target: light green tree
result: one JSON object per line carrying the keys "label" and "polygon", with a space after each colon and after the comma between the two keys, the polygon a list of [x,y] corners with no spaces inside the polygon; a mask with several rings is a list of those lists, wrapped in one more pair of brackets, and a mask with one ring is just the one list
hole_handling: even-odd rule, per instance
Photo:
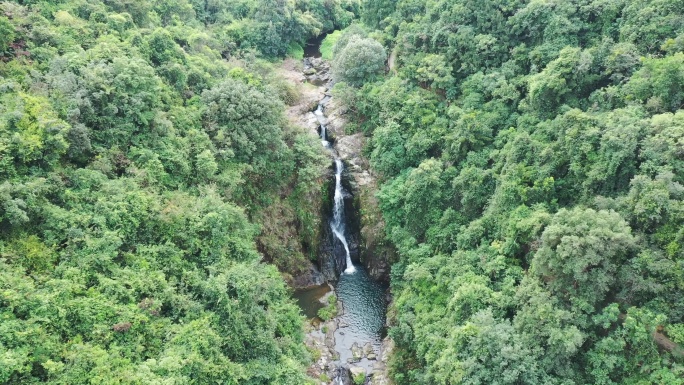
{"label": "light green tree", "polygon": [[355,86],[360,86],[364,83],[373,79],[385,71],[386,52],[383,46],[378,42],[369,38],[364,38],[352,37],[341,52],[334,57],[332,68],[333,76],[336,81],[342,81]]}

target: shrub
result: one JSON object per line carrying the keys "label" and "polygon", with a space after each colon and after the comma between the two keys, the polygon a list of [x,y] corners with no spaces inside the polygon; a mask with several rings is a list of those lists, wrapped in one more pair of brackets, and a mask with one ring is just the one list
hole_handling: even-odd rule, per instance
{"label": "shrub", "polygon": [[318,315],[322,320],[326,321],[336,316],[338,312],[337,305],[336,307],[337,302],[337,298],[334,294],[328,297],[328,305],[318,311]]}
{"label": "shrub", "polygon": [[0,17],[0,53],[2,53],[8,49],[10,45],[13,41],[15,36],[14,32],[15,32],[13,25],[10,22],[8,18],[4,17]]}

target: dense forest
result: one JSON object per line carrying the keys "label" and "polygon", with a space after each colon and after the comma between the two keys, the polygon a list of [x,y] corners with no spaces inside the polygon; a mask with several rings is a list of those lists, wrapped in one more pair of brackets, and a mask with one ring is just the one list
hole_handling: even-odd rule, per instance
{"label": "dense forest", "polygon": [[515,384],[684,384],[684,0],[50,0],[0,1],[0,384],[320,384],[305,373],[313,354],[304,346],[304,320],[285,281],[316,256],[320,216],[316,203],[329,162],[317,138],[284,117],[286,106],[297,102],[299,90],[279,77],[275,68],[283,57],[301,58],[306,40],[328,34],[320,50],[332,62],[333,98],[345,104],[348,133],[362,133],[367,139],[365,154],[379,183],[377,196],[387,238],[399,255],[392,265],[389,334],[395,345],[389,371],[396,385]]}
{"label": "dense forest", "polygon": [[[316,138],[289,124],[282,112],[298,93],[274,75],[272,59],[299,54],[304,41],[324,30],[346,27],[358,12],[358,3],[342,1],[66,0],[42,1],[0,2],[0,384],[304,384],[309,354],[303,344],[303,319],[276,267],[261,262],[262,256],[286,273],[296,269],[297,262],[310,257],[304,245],[314,242],[318,208],[306,204],[320,187],[317,182],[328,163]],[[293,232],[300,236],[302,242],[283,243]],[[290,225],[284,235],[267,230]],[[266,220],[286,223],[275,227]]]}
{"label": "dense forest", "polygon": [[[334,63],[339,81],[334,90],[348,105],[354,124],[347,129],[365,132],[370,141],[366,154],[383,183],[378,195],[388,235],[401,257],[392,270],[393,303],[391,336],[397,345],[391,368],[396,384],[684,384],[684,96],[684,2],[677,0],[570,0],[566,1],[482,0],[366,0],[361,11],[364,25],[349,28],[338,42],[374,40],[390,52],[388,75],[374,70],[372,55],[365,54],[354,62],[365,71],[349,73],[350,45],[338,47]],[[384,53],[367,45],[366,52]]]}

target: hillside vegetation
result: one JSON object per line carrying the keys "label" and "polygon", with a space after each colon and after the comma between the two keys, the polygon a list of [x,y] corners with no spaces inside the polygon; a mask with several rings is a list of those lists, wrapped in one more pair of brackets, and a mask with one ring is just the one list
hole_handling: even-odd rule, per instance
{"label": "hillside vegetation", "polygon": [[276,77],[269,62],[323,31],[346,26],[359,9],[355,1],[320,1],[72,0],[0,2],[0,384],[304,384],[308,355],[303,344],[303,320],[275,266],[263,264],[257,248],[283,272],[293,272],[313,254],[319,209],[308,202],[319,193],[325,159],[317,139],[286,123],[283,103],[296,101],[298,91]]}
{"label": "hillside vegetation", "polygon": [[347,132],[361,132],[369,138],[365,153],[381,187],[377,195],[388,238],[400,255],[391,272],[390,336],[396,344],[389,366],[396,385],[514,384],[601,385],[626,384],[682,384],[684,376],[684,0],[678,0],[65,0],[0,2],[0,384],[309,384],[305,369],[312,357],[303,344],[303,318],[283,280],[315,260],[320,228],[319,202],[326,159],[318,139],[289,123],[282,111],[297,103],[300,91],[275,74],[278,58],[302,55],[305,40],[334,30],[321,49],[332,61],[335,100],[346,105]]}
{"label": "hillside vegetation", "polygon": [[[351,27],[338,40],[333,68],[339,74],[335,95],[347,103],[353,116],[351,128],[370,136],[367,154],[383,185],[378,195],[388,235],[401,256],[392,270],[393,310],[390,334],[398,346],[393,358],[393,376],[398,384],[683,384],[684,326],[684,2],[677,0],[576,0],[570,1],[366,0],[361,13],[365,28]],[[393,73],[379,78],[377,71],[363,72],[370,62],[344,44],[371,38],[383,44],[392,54]],[[352,65],[362,76],[345,77]]]}

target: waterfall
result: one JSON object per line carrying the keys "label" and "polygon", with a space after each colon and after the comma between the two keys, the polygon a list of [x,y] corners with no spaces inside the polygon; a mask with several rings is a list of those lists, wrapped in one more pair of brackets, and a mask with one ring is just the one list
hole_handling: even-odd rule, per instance
{"label": "waterfall", "polygon": [[327,125],[327,120],[324,114],[322,104],[319,104],[317,108],[314,113],[319,123],[320,127],[320,135],[321,141],[324,147],[329,148],[331,143],[327,140],[327,130],[326,123]]}
{"label": "waterfall", "polygon": [[344,272],[347,274],[353,274],[356,270],[351,262],[350,252],[345,235],[344,208],[344,193],[341,181],[342,173],[344,169],[344,165],[340,158],[335,157],[335,163],[336,171],[335,175],[336,183],[334,196],[333,217],[331,224],[331,228],[336,238],[341,242],[344,247],[346,255],[346,268]]}
{"label": "waterfall", "polygon": [[327,139],[327,126],[328,121],[323,110],[323,103],[328,99],[324,99],[318,106],[314,113],[320,125],[320,135],[321,141],[324,147],[332,150],[336,168],[335,173],[336,183],[334,196],[333,219],[330,225],[334,235],[343,245],[346,255],[346,269],[343,271],[348,274],[354,273],[356,270],[353,265],[351,260],[349,246],[345,234],[346,227],[344,217],[344,193],[341,181],[342,173],[344,169],[344,164],[338,156]]}

